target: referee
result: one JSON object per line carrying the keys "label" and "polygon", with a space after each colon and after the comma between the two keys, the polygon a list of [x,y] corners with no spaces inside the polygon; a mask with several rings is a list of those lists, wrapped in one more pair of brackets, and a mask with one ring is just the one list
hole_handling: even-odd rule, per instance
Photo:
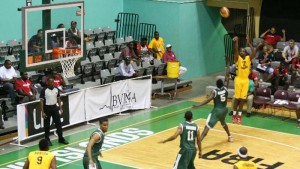
{"label": "referee", "polygon": [[[61,116],[59,112],[63,113],[62,108],[59,90],[53,86],[54,80],[53,78],[49,78],[48,82],[48,86],[42,89],[40,96],[40,104],[42,115],[44,119],[44,124],[45,138],[48,142],[50,147],[52,144],[49,137],[50,131],[50,118],[52,117],[56,127],[58,136],[59,137],[58,142],[64,144],[68,144],[68,142],[63,138],[61,121],[60,120],[60,116]],[[59,109],[56,105],[57,102],[59,106]]]}

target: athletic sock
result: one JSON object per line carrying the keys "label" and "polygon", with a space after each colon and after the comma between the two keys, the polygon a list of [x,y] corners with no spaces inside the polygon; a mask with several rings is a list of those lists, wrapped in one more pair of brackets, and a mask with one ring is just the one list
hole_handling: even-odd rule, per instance
{"label": "athletic sock", "polygon": [[242,112],[238,112],[238,115],[241,116],[242,116]]}
{"label": "athletic sock", "polygon": [[236,115],[237,112],[235,111],[233,111],[233,115]]}

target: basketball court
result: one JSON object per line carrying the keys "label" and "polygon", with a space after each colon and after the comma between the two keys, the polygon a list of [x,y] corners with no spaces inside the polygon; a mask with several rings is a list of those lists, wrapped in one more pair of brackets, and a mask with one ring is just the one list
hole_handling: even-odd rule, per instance
{"label": "basketball court", "polygon": [[[164,144],[159,144],[158,142],[172,135],[176,130],[177,125],[184,120],[183,115],[185,111],[190,110],[195,101],[183,101],[183,102],[169,106],[153,110],[148,113],[139,114],[131,117],[126,117],[117,121],[110,123],[109,130],[105,138],[105,142],[103,146],[103,158],[100,158],[103,168],[117,169],[138,168],[152,169],[156,168],[159,169],[172,168],[174,162],[179,149],[179,137],[175,141]],[[226,119],[229,123],[229,127],[234,139],[233,143],[227,142],[227,135],[219,124],[212,130],[208,134],[202,143],[203,159],[195,159],[196,168],[205,168],[209,169],[222,168],[232,168],[232,164],[237,161],[237,149],[241,146],[246,146],[253,161],[257,163],[260,168],[283,168],[296,169],[300,164],[300,160],[294,157],[300,157],[300,130],[296,128],[294,120],[283,121],[276,117],[264,118],[259,113],[249,118],[243,118],[244,126],[230,124],[230,115]],[[97,126],[90,129],[79,131],[74,134],[65,137],[71,144],[64,146],[54,141],[50,151],[56,154],[58,166],[58,168],[71,168],[76,169],[82,168],[82,157],[90,134]],[[37,145],[26,148],[20,148],[20,150],[0,155],[0,168],[21,168],[29,152],[38,149]],[[194,121],[199,125],[202,130],[205,124],[205,119],[212,108],[212,105],[208,105],[193,111],[194,115]],[[194,100],[203,100],[203,97]]]}

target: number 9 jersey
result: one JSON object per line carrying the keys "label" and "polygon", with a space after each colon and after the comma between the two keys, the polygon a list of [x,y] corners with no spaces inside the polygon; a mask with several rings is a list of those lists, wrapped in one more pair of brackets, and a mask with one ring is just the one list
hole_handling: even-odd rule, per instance
{"label": "number 9 jersey", "polygon": [[29,165],[29,169],[48,169],[50,168],[52,159],[54,158],[54,154],[48,151],[32,151],[34,152],[30,152],[28,157]]}

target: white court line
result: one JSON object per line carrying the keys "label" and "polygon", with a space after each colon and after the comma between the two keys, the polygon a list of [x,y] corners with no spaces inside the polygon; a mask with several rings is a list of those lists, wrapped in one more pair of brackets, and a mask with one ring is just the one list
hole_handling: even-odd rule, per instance
{"label": "white court line", "polygon": [[123,164],[109,161],[107,160],[102,160],[99,162],[103,161],[109,163],[115,164],[123,166],[130,167],[136,169],[143,169],[141,168],[137,168],[133,166]]}

